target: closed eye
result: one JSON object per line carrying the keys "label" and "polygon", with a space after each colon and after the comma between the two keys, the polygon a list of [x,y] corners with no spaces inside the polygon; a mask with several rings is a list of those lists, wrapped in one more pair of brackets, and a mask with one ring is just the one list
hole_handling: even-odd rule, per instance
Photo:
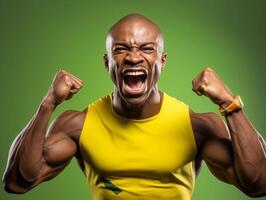
{"label": "closed eye", "polygon": [[113,53],[123,53],[129,50],[128,49],[127,47],[115,47],[113,51],[115,52]]}
{"label": "closed eye", "polygon": [[141,50],[142,51],[145,53],[150,54],[154,52],[156,50],[152,47],[142,47]]}

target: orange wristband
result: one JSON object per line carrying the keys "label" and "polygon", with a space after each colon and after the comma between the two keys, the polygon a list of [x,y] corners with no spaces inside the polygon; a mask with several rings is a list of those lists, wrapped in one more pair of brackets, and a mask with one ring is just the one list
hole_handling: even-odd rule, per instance
{"label": "orange wristband", "polygon": [[238,110],[242,109],[244,105],[242,99],[241,100],[240,96],[236,96],[236,97],[232,102],[232,103],[225,108],[224,109],[222,108],[219,109],[221,113],[223,116],[227,115],[232,112]]}

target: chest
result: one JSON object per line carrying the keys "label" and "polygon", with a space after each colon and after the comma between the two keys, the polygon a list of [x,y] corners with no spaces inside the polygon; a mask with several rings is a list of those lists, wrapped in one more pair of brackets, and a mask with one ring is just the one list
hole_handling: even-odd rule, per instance
{"label": "chest", "polygon": [[166,123],[123,123],[99,122],[95,123],[87,130],[87,134],[84,134],[82,149],[84,157],[86,162],[102,174],[111,175],[137,173],[142,172],[161,174],[174,171],[193,159],[194,150],[191,136],[186,126],[170,120]]}

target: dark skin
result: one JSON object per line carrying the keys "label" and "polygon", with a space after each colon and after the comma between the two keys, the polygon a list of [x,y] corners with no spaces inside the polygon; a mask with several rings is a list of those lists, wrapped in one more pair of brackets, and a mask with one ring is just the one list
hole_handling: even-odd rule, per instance
{"label": "dark skin", "polygon": [[[82,88],[83,83],[79,78],[61,69],[55,76],[51,86],[32,119],[14,141],[10,149],[7,165],[3,178],[6,191],[16,193],[25,193],[42,182],[53,178],[65,168],[72,158],[76,158],[82,170],[84,169],[78,145],[80,136],[87,110],[81,111],[66,111],[56,118],[47,130],[49,118],[56,107],[61,103],[70,98]],[[158,90],[157,82],[166,62],[166,55],[163,50],[163,39],[159,28],[145,17],[138,15],[128,15],[112,27],[107,37],[107,53],[104,57],[104,63],[115,86],[113,94],[113,107],[118,114],[124,117],[132,119],[143,119],[153,116],[159,112],[164,94]],[[266,174],[265,143],[241,109],[233,112],[226,116],[226,125],[218,115],[211,113],[197,113],[190,111],[191,120],[197,147],[197,154],[195,158],[195,171],[199,171],[202,161],[206,162],[209,169],[218,179],[234,185],[247,195],[254,197],[266,195]],[[196,94],[206,96],[214,103],[221,107],[226,107],[235,97],[223,82],[211,68],[206,68],[193,80],[192,89]],[[144,89],[137,94],[131,93],[124,82],[124,70],[145,70],[146,76]]]}

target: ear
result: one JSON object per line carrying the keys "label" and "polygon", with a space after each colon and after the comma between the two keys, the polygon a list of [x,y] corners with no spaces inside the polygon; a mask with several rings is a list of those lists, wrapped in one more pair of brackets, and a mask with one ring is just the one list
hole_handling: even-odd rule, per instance
{"label": "ear", "polygon": [[109,62],[107,54],[104,54],[103,59],[104,65],[106,70],[109,72]]}
{"label": "ear", "polygon": [[163,71],[165,67],[167,59],[167,54],[164,52],[163,51],[161,58],[161,70]]}

